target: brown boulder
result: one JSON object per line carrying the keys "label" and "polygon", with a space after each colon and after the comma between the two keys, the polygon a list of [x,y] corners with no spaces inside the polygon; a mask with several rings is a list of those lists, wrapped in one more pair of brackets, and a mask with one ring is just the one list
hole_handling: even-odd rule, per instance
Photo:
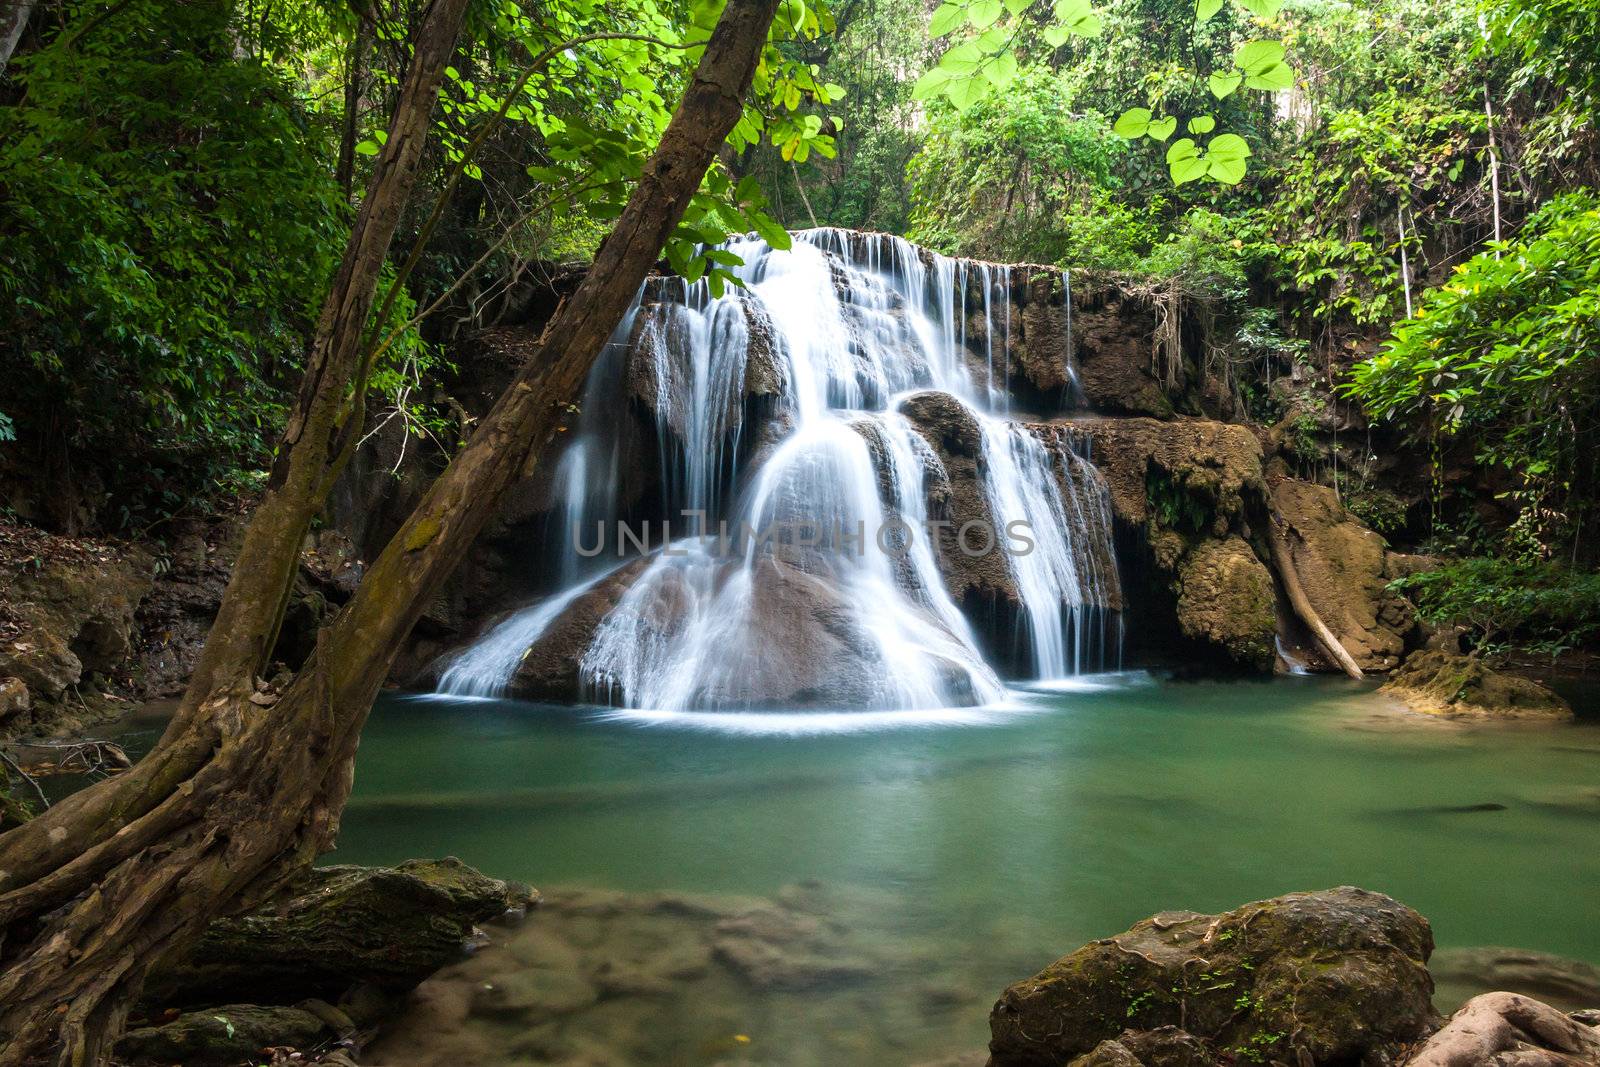
{"label": "brown boulder", "polygon": [[1569,722],[1575,714],[1565,700],[1541,684],[1525,678],[1499,673],[1486,666],[1479,657],[1425,648],[1411,654],[1381,690],[1403,700],[1413,711],[1453,719],[1481,721]]}
{"label": "brown boulder", "polygon": [[1247,498],[1265,493],[1260,444],[1247,427],[1201,419],[1159,420],[1147,418],[1089,419],[1072,423],[1092,439],[1094,461],[1107,479],[1116,518],[1129,525],[1141,526],[1152,520],[1164,528],[1211,532],[1219,536],[1243,529]]}
{"label": "brown boulder", "polygon": [[1178,620],[1185,636],[1206,640],[1224,648],[1235,661],[1264,670],[1270,669],[1274,661],[1276,625],[1274,584],[1271,574],[1244,540],[1234,535],[1222,540],[1205,541],[1185,556],[1178,573]]}
{"label": "brown boulder", "polygon": [[1383,539],[1345,510],[1333,488],[1284,477],[1272,487],[1272,507],[1287,523],[1286,544],[1307,599],[1363,671],[1387,671],[1398,665],[1406,647],[1406,635],[1414,628],[1414,612],[1403,598],[1387,589],[1388,583],[1413,564],[1409,556],[1391,566]]}
{"label": "brown boulder", "polygon": [[991,1012],[991,1067],[1060,1067],[1131,1027],[1142,1032],[1175,1026],[1210,1044],[1227,1057],[1318,1065],[1373,1060],[1426,1034],[1433,1025],[1432,982],[1425,964],[1434,944],[1427,919],[1388,897],[1349,886],[1253,903],[1220,915],[1163,912],[1112,938],[1093,942],[1005,991]]}

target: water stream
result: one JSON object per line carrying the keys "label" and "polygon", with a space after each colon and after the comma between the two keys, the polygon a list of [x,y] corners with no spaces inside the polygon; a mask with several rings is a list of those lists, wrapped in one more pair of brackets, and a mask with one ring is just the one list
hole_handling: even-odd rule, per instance
{"label": "water stream", "polygon": [[[540,550],[559,555],[562,590],[495,625],[441,671],[440,692],[486,697],[505,693],[524,654],[615,559],[585,560],[577,548],[592,529],[598,545],[629,511],[617,488],[645,450],[659,456],[661,514],[670,532],[592,633],[581,658],[579,699],[640,709],[733,711],[782,700],[772,643],[807,629],[840,635],[860,665],[861,684],[829,687],[824,703],[871,710],[987,705],[1003,698],[1003,688],[969,616],[952,597],[938,539],[927,531],[930,485],[947,478],[934,440],[900,410],[911,396],[941,392],[976,428],[976,475],[990,520],[969,542],[1004,555],[1016,598],[1015,638],[1026,675],[1051,680],[1106,666],[1117,591],[1105,484],[1074,448],[1011,420],[1012,268],[934,256],[898,238],[824,229],[797,233],[790,251],[747,238],[729,243],[746,286],[713,298],[706,283],[659,277],[648,282],[591,375],[575,439],[559,461],[552,541]],[[653,441],[627,431],[629,402],[654,411]],[[773,620],[771,603],[787,595],[816,601],[815,610]],[[796,541],[763,542],[760,533],[808,530]],[[1063,306],[1059,329],[1071,328]]]}

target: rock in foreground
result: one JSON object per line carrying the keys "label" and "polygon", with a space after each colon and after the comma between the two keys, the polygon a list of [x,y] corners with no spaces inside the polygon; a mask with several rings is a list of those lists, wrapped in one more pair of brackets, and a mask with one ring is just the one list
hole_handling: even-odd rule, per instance
{"label": "rock in foreground", "polygon": [[186,961],[156,973],[147,987],[147,1002],[160,1008],[224,1002],[293,1003],[305,997],[336,998],[362,982],[393,993],[408,990],[443,966],[458,959],[476,924],[530,903],[531,890],[485,876],[455,858],[409,861],[393,868],[331,867],[313,870],[288,898],[212,923]]}
{"label": "rock in foreground", "polygon": [[1446,718],[1477,721],[1565,722],[1573,719],[1573,710],[1561,697],[1535,681],[1490,670],[1478,657],[1457,654],[1442,650],[1421,650],[1409,656],[1382,690],[1402,700],[1414,711]]}
{"label": "rock in foreground", "polygon": [[1581,1023],[1540,1002],[1515,993],[1495,992],[1476,997],[1461,1008],[1437,1034],[1407,1063],[1409,1067],[1588,1067],[1600,1062],[1600,1031]]}
{"label": "rock in foreground", "polygon": [[[1309,1064],[1353,1063],[1382,1055],[1426,1035],[1434,1023],[1427,960],[1433,947],[1430,925],[1420,914],[1388,897],[1349,886],[1256,902],[1217,916],[1178,911],[1159,914],[1112,938],[1090,943],[1031,978],[1006,988],[991,1014],[991,1067],[1056,1067],[1093,1052],[1083,1065],[1131,1067],[1145,1059],[1134,1045],[1155,1043],[1185,1064],[1202,1042],[1218,1059]],[[1152,1034],[1123,1035],[1126,1027]]]}

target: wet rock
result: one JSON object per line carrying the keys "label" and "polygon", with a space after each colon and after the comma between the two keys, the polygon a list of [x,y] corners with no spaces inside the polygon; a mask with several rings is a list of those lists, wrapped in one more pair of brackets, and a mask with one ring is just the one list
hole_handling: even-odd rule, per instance
{"label": "wet rock", "polygon": [[1272,507],[1289,525],[1285,540],[1307,599],[1355,661],[1365,671],[1387,671],[1398,665],[1406,647],[1406,636],[1415,625],[1414,611],[1404,598],[1387,590],[1388,582],[1408,571],[1410,557],[1391,563],[1382,538],[1343,508],[1335,491],[1330,487],[1283,477],[1272,487]]}
{"label": "wet rock", "polygon": [[1411,654],[1381,690],[1404,701],[1414,711],[1451,719],[1493,722],[1566,722],[1574,718],[1572,709],[1559,695],[1532,680],[1491,670],[1478,657],[1431,650],[1420,650]]}
{"label": "wet rock", "polygon": [[1488,991],[1507,991],[1526,995],[1562,1008],[1574,1009],[1600,1005],[1600,969],[1588,963],[1530,950],[1499,947],[1440,949],[1430,961],[1430,968],[1439,986],[1440,998],[1453,993],[1457,1005],[1471,996]]}
{"label": "wet rock", "polygon": [[[1123,292],[1114,285],[1096,286],[1080,285],[1074,295],[1073,320],[1073,345],[1085,402],[1095,412],[1170,417],[1174,411],[1173,399],[1151,368],[1152,342],[1157,330],[1157,310],[1150,301]],[[1183,385],[1180,371],[1179,389]]]}
{"label": "wet rock", "polygon": [[1071,1061],[1070,1067],[1214,1067],[1223,1061],[1208,1044],[1176,1026],[1163,1026],[1147,1031],[1126,1030],[1117,1038],[1103,1041],[1088,1053]]}
{"label": "wet rock", "polygon": [[[827,564],[814,559],[792,562],[775,554],[757,558],[750,576],[752,613],[747,627],[721,648],[716,670],[704,672],[690,702],[700,707],[858,708],[878,706],[887,669],[878,644]],[[587,680],[580,672],[597,630],[627,597],[628,624],[634,629],[631,645],[647,650],[669,644],[683,629],[695,597],[681,571],[649,556],[618,571],[572,602],[526,653],[513,678],[510,690],[518,695],[563,700],[620,697],[624,679]],[[942,682],[953,703],[976,703],[964,666],[949,659]],[[745,564],[736,558],[724,564],[723,581]],[[926,625],[940,629],[944,625],[928,614]]]}
{"label": "wet rock", "polygon": [[1408,1067],[1591,1067],[1600,1061],[1600,1032],[1568,1017],[1550,1006],[1522,995],[1506,992],[1491,992],[1468,1001],[1408,1062]]}
{"label": "wet rock", "polygon": [[277,1048],[309,1049],[342,1036],[321,1014],[300,1006],[260,1006],[248,1004],[230,1004],[182,1014],[163,1024],[131,1028],[116,1045],[118,1059],[141,1063],[227,1066],[264,1060],[263,1049]]}
{"label": "wet rock", "polygon": [[1431,980],[1425,964],[1432,949],[1432,933],[1424,917],[1386,896],[1350,887],[1260,901],[1220,915],[1174,912],[1159,914],[1114,937],[1087,945],[1032,978],[1009,986],[991,1012],[991,1063],[996,1067],[1057,1067],[1132,1028],[1145,1031],[1176,1025],[1230,1056],[1316,1064],[1346,1063],[1377,1056],[1423,1036],[1432,1027]]}
{"label": "wet rock", "polygon": [[489,878],[451,857],[443,860],[409,861],[393,868],[329,867],[311,872],[284,898],[241,915],[214,921],[184,961],[160,969],[147,985],[146,1001],[157,1007],[228,1000],[288,1003],[310,995],[335,999],[354,984],[367,983],[389,992],[408,990],[441,967],[459,958],[476,924],[529,904],[532,892],[525,887]]}
{"label": "wet rock", "polygon": [[1271,574],[1243,539],[1233,535],[1222,541],[1206,541],[1186,555],[1179,569],[1178,619],[1184,635],[1218,644],[1237,662],[1263,670],[1271,669],[1274,658],[1274,637],[1276,632],[1275,591]]}

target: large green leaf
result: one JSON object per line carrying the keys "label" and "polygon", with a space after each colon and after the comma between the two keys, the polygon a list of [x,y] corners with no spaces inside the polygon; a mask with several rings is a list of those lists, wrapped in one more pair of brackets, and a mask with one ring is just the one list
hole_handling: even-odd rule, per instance
{"label": "large green leaf", "polygon": [[1133,108],[1123,113],[1116,121],[1113,126],[1113,133],[1128,139],[1135,139],[1145,135],[1147,131],[1152,118],[1151,110],[1144,108]]}
{"label": "large green leaf", "polygon": [[925,100],[933,98],[941,94],[945,86],[954,76],[951,71],[945,68],[936,66],[919,77],[913,88],[913,99],[920,100]]}
{"label": "large green leaf", "polygon": [[1232,94],[1240,85],[1244,76],[1239,70],[1230,72],[1217,72],[1210,75],[1208,79],[1209,88],[1213,95],[1220,100]]}
{"label": "large green leaf", "polygon": [[953,3],[942,3],[934,12],[930,23],[929,32],[932,37],[943,37],[961,26],[966,18],[966,11],[964,7]]}
{"label": "large green leaf", "polygon": [[1210,19],[1222,8],[1224,0],[1196,0],[1195,17],[1197,21],[1204,22]]}
{"label": "large green leaf", "polygon": [[978,29],[985,29],[994,24],[1005,10],[1002,0],[971,0],[967,8],[967,20],[974,27]]}
{"label": "large green leaf", "polygon": [[1175,132],[1178,120],[1173,116],[1168,116],[1162,119],[1151,121],[1148,126],[1146,132],[1148,136],[1157,141],[1163,142]]}
{"label": "large green leaf", "polygon": [[1187,124],[1187,131],[1193,134],[1203,134],[1211,132],[1215,127],[1215,120],[1213,116],[1205,115],[1192,117]]}

